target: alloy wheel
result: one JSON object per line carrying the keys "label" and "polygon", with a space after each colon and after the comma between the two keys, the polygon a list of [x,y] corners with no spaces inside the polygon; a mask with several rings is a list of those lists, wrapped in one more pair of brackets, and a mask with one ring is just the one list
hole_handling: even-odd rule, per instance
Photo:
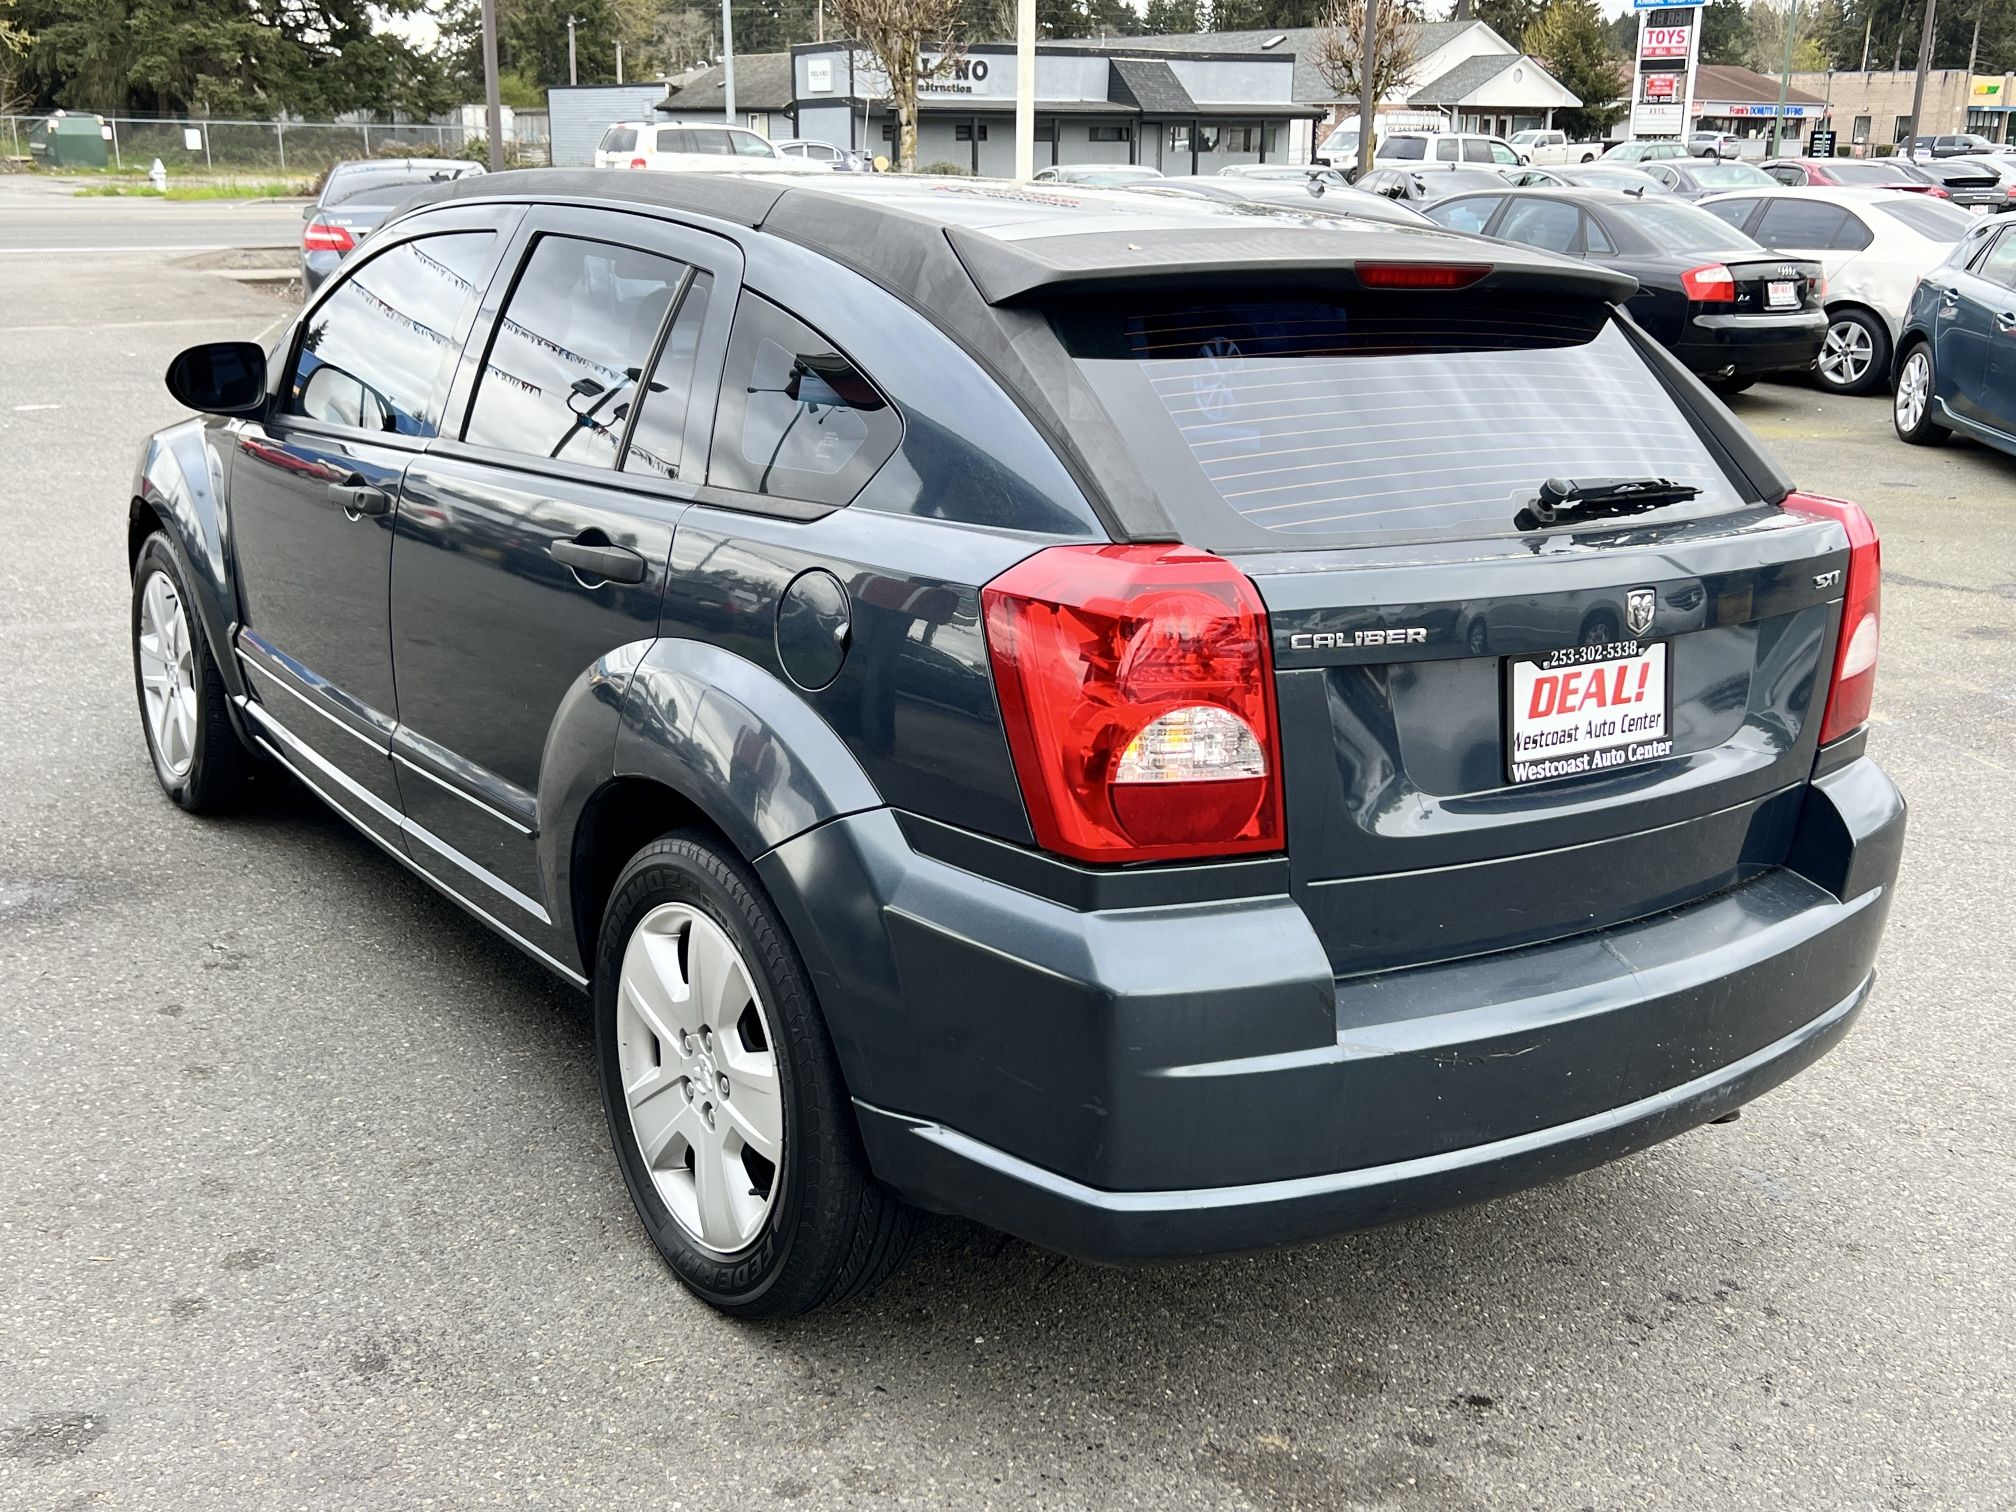
{"label": "alloy wheel", "polygon": [[747,1247],[758,1236],[778,1196],[785,1139],[782,1088],[770,1025],[744,959],[719,925],[706,914],[681,902],[657,906],[636,925],[625,949],[617,993],[618,1063],[631,1130],[661,1200],[690,1240],[711,1253],[724,1256]]}
{"label": "alloy wheel", "polygon": [[194,760],[198,721],[196,675],[193,643],[186,611],[176,589],[166,574],[156,570],[149,577],[141,593],[138,638],[140,674],[148,730],[157,756],[171,777],[178,779],[188,773]]}
{"label": "alloy wheel", "polygon": [[1866,376],[1874,357],[1874,343],[1868,330],[1857,322],[1836,320],[1828,330],[1818,364],[1824,379],[1836,388],[1848,388],[1860,382]]}
{"label": "alloy wheel", "polygon": [[1929,402],[1930,380],[1930,362],[1921,347],[1907,357],[1900,373],[1895,401],[1897,428],[1904,433],[1915,431],[1923,419]]}

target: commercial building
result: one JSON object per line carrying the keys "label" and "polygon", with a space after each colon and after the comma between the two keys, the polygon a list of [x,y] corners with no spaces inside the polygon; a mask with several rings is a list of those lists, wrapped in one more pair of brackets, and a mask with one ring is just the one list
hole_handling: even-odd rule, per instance
{"label": "commercial building", "polygon": [[[1897,144],[1908,127],[1915,82],[1913,70],[1799,72],[1791,77],[1795,86],[1831,101],[1841,151]],[[2016,75],[1970,75],[1960,68],[1929,72],[1920,118],[1919,134],[1977,133],[1998,142],[2016,141],[2016,130],[2010,123],[2012,100],[2016,100]]]}

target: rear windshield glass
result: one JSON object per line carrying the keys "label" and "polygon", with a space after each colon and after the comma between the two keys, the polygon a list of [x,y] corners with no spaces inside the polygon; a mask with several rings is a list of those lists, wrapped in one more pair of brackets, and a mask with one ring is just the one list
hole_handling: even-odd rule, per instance
{"label": "rear windshield glass", "polygon": [[1899,194],[1879,202],[1877,208],[1922,236],[1944,243],[1954,243],[1975,224],[1975,219],[1965,211],[1929,196],[1910,194]]}
{"label": "rear windshield glass", "polygon": [[1761,186],[1776,187],[1776,181],[1759,169],[1743,163],[1711,163],[1695,168],[1692,175],[1704,187],[1730,189]]}
{"label": "rear windshield glass", "polygon": [[1663,251],[1682,254],[1713,251],[1746,250],[1758,245],[1747,235],[1712,214],[1691,205],[1671,201],[1649,200],[1607,206],[1607,212],[1640,232]]}
{"label": "rear windshield glass", "polygon": [[605,135],[601,144],[601,150],[612,152],[628,152],[635,149],[637,134],[634,128],[624,127],[611,127]]}
{"label": "rear windshield glass", "polygon": [[1426,157],[1426,140],[1418,137],[1402,137],[1388,140],[1377,152],[1377,156],[1391,160],[1420,160]]}
{"label": "rear windshield glass", "polygon": [[339,204],[373,191],[403,187],[411,194],[431,183],[444,181],[458,176],[452,167],[435,166],[431,167],[406,167],[353,171],[332,177],[324,189],[321,202],[325,207]]}
{"label": "rear windshield glass", "polygon": [[1893,165],[1876,162],[1830,161],[1826,165],[1827,173],[1844,185],[1866,185],[1896,183],[1905,180],[1907,175]]}
{"label": "rear windshield glass", "polygon": [[1665,478],[1701,489],[1698,498],[1662,508],[1654,518],[1679,519],[1737,508],[1744,502],[1676,403],[1601,303],[1451,294],[1229,304],[1079,305],[1053,313],[1053,324],[1188,541],[1213,549],[1258,549],[1508,534],[1547,478]]}

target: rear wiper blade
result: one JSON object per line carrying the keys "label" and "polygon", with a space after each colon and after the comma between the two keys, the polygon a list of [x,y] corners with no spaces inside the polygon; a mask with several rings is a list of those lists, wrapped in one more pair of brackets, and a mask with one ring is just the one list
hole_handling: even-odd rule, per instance
{"label": "rear wiper blade", "polygon": [[1697,487],[1665,478],[1605,478],[1575,479],[1549,478],[1542,483],[1536,496],[1514,519],[1521,530],[1554,524],[1566,516],[1627,515],[1693,499],[1702,491]]}

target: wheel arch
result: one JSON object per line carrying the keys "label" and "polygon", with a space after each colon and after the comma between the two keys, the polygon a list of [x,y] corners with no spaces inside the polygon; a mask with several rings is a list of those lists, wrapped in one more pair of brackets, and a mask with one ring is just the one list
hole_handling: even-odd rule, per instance
{"label": "wheel arch", "polygon": [[202,629],[229,692],[236,696],[246,692],[242,672],[232,651],[232,632],[239,619],[237,587],[231,551],[227,501],[227,462],[216,447],[211,426],[202,420],[190,420],[156,433],[147,442],[129,499],[126,560],[130,577],[145,541],[157,530],[167,535],[178,556]]}

